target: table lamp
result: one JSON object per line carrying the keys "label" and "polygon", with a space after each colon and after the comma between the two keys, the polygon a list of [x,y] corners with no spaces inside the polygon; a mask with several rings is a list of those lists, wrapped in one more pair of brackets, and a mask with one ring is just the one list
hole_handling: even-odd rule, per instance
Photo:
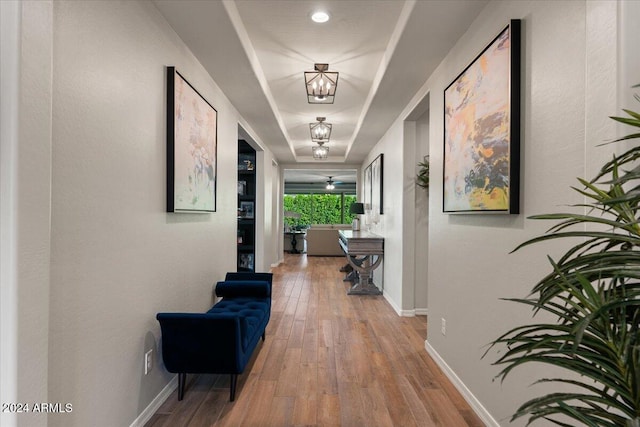
{"label": "table lamp", "polygon": [[[301,214],[297,212],[291,211],[286,210],[285,212],[284,210],[284,218],[290,218],[299,219],[301,216]],[[289,226],[290,225],[285,222],[285,232],[288,232],[290,228]]]}
{"label": "table lamp", "polygon": [[352,230],[355,231],[359,231],[360,229],[360,220],[358,216],[359,215],[364,214],[364,203],[355,202],[351,204],[350,209],[350,214],[351,214],[355,215],[352,224]]}

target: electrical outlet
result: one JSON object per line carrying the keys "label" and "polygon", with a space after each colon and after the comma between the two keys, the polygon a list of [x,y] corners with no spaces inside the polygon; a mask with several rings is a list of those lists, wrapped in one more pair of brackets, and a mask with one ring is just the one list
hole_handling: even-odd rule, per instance
{"label": "electrical outlet", "polygon": [[441,331],[442,335],[446,335],[446,322],[445,318],[441,318]]}
{"label": "electrical outlet", "polygon": [[144,359],[145,367],[145,375],[146,375],[152,370],[153,366],[153,350],[151,349],[145,353],[145,361]]}

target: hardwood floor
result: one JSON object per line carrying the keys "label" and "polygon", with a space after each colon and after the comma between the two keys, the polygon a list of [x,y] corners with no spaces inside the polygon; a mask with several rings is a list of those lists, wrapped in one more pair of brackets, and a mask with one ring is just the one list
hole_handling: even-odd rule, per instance
{"label": "hardwood floor", "polygon": [[303,255],[287,255],[284,264],[274,270],[273,298],[271,319],[266,332],[266,341],[259,344],[248,367],[239,378],[235,403],[229,402],[229,378],[225,375],[189,375],[184,401],[178,402],[175,391],[144,427],[217,426],[355,426],[412,426],[475,427],[484,425],[424,350],[426,331],[426,317],[399,317],[382,296],[347,296],[348,285],[339,271],[345,259],[334,257],[307,257]]}

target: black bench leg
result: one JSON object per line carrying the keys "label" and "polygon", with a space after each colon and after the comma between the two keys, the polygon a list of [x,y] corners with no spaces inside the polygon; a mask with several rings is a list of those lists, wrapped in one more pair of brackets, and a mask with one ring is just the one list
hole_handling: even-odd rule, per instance
{"label": "black bench leg", "polygon": [[186,373],[179,373],[178,376],[178,383],[179,381],[178,388],[178,399],[179,401],[183,400],[185,388],[186,378]]}
{"label": "black bench leg", "polygon": [[262,337],[262,341],[265,341],[265,337],[266,331],[263,331]]}
{"label": "black bench leg", "polygon": [[235,399],[235,395],[237,382],[237,374],[231,374],[230,394],[230,400],[232,403]]}

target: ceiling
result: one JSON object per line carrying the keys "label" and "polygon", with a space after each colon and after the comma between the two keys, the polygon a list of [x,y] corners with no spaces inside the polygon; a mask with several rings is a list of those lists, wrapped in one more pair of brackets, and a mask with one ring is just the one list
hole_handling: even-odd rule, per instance
{"label": "ceiling", "polygon": [[316,168],[312,169],[285,169],[285,181],[290,182],[306,183],[317,182],[326,182],[331,178],[332,180],[347,183],[356,183],[356,174],[357,170],[353,169],[323,169]]}
{"label": "ceiling", "polygon": [[[260,141],[266,145],[281,164],[312,162],[309,125],[322,115],[332,126],[328,163],[360,164],[409,102],[486,4],[488,0],[429,0],[415,1],[393,0],[237,0],[154,0],[156,7],[202,64],[246,121]],[[307,104],[303,73],[313,70],[314,63],[329,63],[329,70],[340,72],[334,104]],[[309,17],[317,10],[327,11],[332,19],[323,24],[314,23]],[[320,160],[308,167],[323,167]]]}
{"label": "ceiling", "polygon": [[[284,174],[285,194],[306,193],[338,193],[345,192],[348,194],[355,194],[357,181],[357,169],[337,169],[325,168],[323,169],[285,169]],[[335,187],[334,189],[328,190],[326,186],[331,178]]]}

